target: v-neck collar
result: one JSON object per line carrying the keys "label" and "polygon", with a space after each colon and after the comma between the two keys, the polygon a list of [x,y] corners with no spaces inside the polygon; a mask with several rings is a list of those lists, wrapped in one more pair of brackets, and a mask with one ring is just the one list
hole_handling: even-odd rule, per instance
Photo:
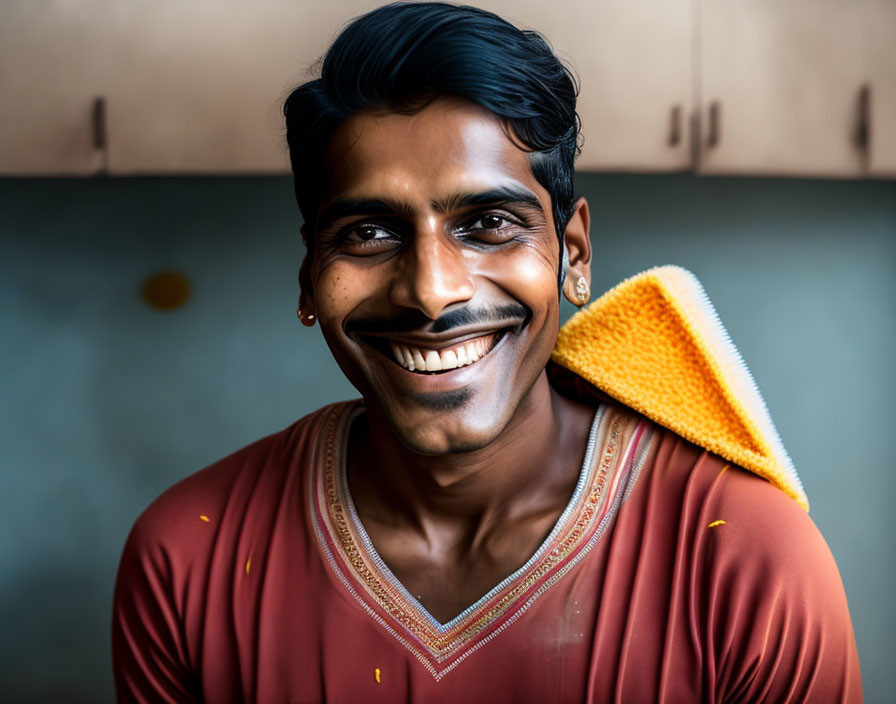
{"label": "v-neck collar", "polygon": [[451,620],[440,624],[396,577],[380,557],[358,515],[348,487],[346,461],[349,430],[353,421],[364,411],[361,405],[341,404],[328,414],[312,464],[308,495],[313,528],[332,572],[372,618],[400,641],[438,679],[517,620],[546,591],[579,562],[603,534],[633,484],[651,446],[652,424],[629,412],[611,405],[598,406],[589,432],[585,456],[573,494],[548,536],[528,561]]}
{"label": "v-neck collar", "polygon": [[[548,536],[524,565],[506,577],[479,599],[456,616],[447,622],[441,623],[413,596],[394,574],[378,554],[358,514],[348,485],[347,458],[347,436],[343,443],[338,465],[338,474],[337,478],[340,498],[347,512],[350,523],[369,559],[386,581],[401,594],[408,603],[431,623],[439,632],[444,633],[456,625],[485,602],[526,572],[545,552],[563,529],[586,487],[593,459],[594,448],[602,411],[599,407],[595,414],[590,427],[585,454],[575,489],[572,496]],[[349,429],[355,419],[363,413],[363,409],[358,408],[350,417],[347,424]]]}

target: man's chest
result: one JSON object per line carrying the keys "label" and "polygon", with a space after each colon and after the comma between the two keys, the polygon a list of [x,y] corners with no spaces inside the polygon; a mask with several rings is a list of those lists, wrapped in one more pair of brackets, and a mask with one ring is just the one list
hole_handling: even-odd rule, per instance
{"label": "man's chest", "polygon": [[551,530],[563,508],[559,505],[514,521],[504,521],[490,534],[477,541],[472,537],[443,544],[412,535],[400,530],[370,526],[368,534],[376,553],[394,577],[438,623],[448,623],[503,582],[509,579],[533,557]]}

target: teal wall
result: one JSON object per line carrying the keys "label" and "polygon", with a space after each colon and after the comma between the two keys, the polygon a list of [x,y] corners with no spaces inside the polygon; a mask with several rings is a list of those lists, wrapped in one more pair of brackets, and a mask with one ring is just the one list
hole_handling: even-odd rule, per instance
{"label": "teal wall", "polygon": [[[172,482],[327,402],[355,396],[333,363],[316,329],[302,329],[295,320],[297,267],[302,253],[289,179],[283,178],[187,178],[182,179],[0,180],[0,477],[0,692],[10,702],[106,702],[112,699],[108,641],[110,603],[118,556],[130,525],[147,503]],[[896,182],[865,182],[695,178],[691,176],[580,176],[579,189],[592,203],[595,293],[655,263],[678,263],[697,273],[756,378],[813,502],[812,514],[840,565],[855,624],[868,702],[888,702],[896,628],[896,554],[890,506],[895,494],[896,409]],[[170,267],[185,272],[193,285],[193,298],[180,310],[161,314],[142,303],[138,291],[145,276]]]}

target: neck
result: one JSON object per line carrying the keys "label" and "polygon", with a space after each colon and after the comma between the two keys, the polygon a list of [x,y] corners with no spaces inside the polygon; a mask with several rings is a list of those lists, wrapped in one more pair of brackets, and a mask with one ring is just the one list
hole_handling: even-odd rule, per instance
{"label": "neck", "polygon": [[448,531],[458,535],[458,540],[470,540],[473,536],[487,534],[491,526],[523,514],[565,506],[575,486],[583,459],[593,409],[556,394],[543,372],[499,436],[485,447],[477,451],[429,456],[412,453],[396,439],[380,416],[368,408],[365,422],[357,422],[350,441],[349,474],[352,495],[363,519],[417,531],[424,535]]}

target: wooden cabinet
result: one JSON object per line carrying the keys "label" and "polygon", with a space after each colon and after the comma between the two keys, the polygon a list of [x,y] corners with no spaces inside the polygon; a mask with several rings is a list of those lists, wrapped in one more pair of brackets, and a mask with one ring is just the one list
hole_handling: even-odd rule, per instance
{"label": "wooden cabinet", "polygon": [[[287,169],[280,104],[289,87],[303,79],[305,71],[324,51],[345,21],[370,9],[371,3],[360,0],[327,4],[270,0],[249,5],[230,5],[224,13],[219,2],[160,0],[130,7],[124,25],[141,28],[139,32],[123,31],[114,52],[130,70],[110,76],[110,164],[115,173],[250,171],[274,171]],[[686,168],[691,163],[686,120],[691,108],[691,45],[690,0],[568,0],[561,11],[539,0],[496,0],[479,5],[546,34],[560,55],[572,63],[582,83],[580,110],[586,134],[578,168],[607,171],[621,169],[662,170]]]}
{"label": "wooden cabinet", "polygon": [[94,99],[102,90],[102,53],[96,42],[105,3],[100,0],[82,0],[66,3],[37,3],[26,0],[4,0],[0,6],[0,156],[0,174],[37,175],[83,175],[91,173],[102,166],[102,155],[94,147],[91,118]]}
{"label": "wooden cabinet", "polygon": [[[699,82],[700,102],[700,172],[710,174],[756,174],[830,176],[859,176],[871,171],[876,146],[879,160],[893,147],[886,146],[887,132],[875,135],[875,126],[896,122],[896,111],[885,116],[886,104],[875,103],[878,114],[870,115],[867,88],[874,74],[893,62],[896,39],[895,2],[889,0],[767,0],[700,0]],[[868,38],[875,32],[877,47]]]}
{"label": "wooden cabinet", "polygon": [[[370,1],[356,0],[322,3],[311,0],[258,0],[252,3],[235,0],[156,0],[152,2],[97,0],[37,3],[26,0],[4,0],[0,8],[0,136],[0,175],[88,175],[107,168],[110,174],[263,173],[288,171],[281,103],[291,85],[300,82],[344,21],[371,8]],[[106,98],[106,150],[95,148],[93,108],[97,95]]]}
{"label": "wooden cabinet", "polygon": [[[481,6],[546,35],[579,76],[584,142],[578,168],[596,171],[696,170],[701,173],[833,176],[896,175],[896,0],[562,0],[481,0]],[[90,174],[106,166],[112,174],[234,173],[286,172],[288,165],[281,105],[291,87],[307,78],[308,70],[346,21],[382,3],[378,0],[345,0],[323,3],[312,0],[153,0],[69,0],[53,3],[7,0],[0,7],[0,168],[2,174]],[[107,151],[95,148],[91,111],[95,97],[106,97]]]}
{"label": "wooden cabinet", "polygon": [[108,75],[110,166],[113,173],[259,173],[289,170],[281,106],[292,85],[300,83],[345,20],[369,9],[371,3],[360,0],[321,3],[310,0],[257,0],[253,3],[230,0],[156,0],[152,2],[128,3],[120,18],[121,28],[112,53],[119,58],[120,69]]}
{"label": "wooden cabinet", "polygon": [[492,0],[478,4],[523,26],[535,28],[548,38],[558,55],[572,65],[580,81],[579,111],[583,125],[584,143],[576,168],[597,171],[662,171],[687,169],[691,163],[690,136],[687,123],[692,109],[692,43],[691,0],[566,0],[559,4],[535,0]]}

